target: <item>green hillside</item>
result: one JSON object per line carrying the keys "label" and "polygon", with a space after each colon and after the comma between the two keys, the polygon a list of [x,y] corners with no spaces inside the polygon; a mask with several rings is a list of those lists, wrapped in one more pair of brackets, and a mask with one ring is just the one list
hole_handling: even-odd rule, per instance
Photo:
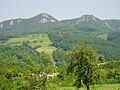
{"label": "green hillside", "polygon": [[[120,57],[119,58],[120,54],[120,46],[118,41],[114,42],[110,40],[108,40],[110,34],[105,34],[97,33],[96,35],[96,32],[90,32],[86,31],[82,28],[81,28],[74,26],[67,26],[65,27],[57,28],[54,30],[49,31],[48,34],[50,38],[53,43],[53,47],[54,46],[58,48],[61,48],[65,50],[69,50],[73,46],[78,43],[84,43],[89,45],[95,49],[100,55],[104,55],[104,58],[109,59],[107,60],[114,59],[119,59]],[[117,40],[116,38],[115,40]],[[119,38],[119,35],[118,36]]]}
{"label": "green hillside", "polygon": [[2,45],[17,46],[22,46],[20,45],[25,44],[31,47],[32,48],[36,49],[36,51],[41,52],[39,53],[44,52],[49,55],[52,55],[53,50],[55,50],[55,47],[52,46],[52,43],[49,38],[47,34],[33,34],[31,35],[23,35],[11,38],[10,38],[3,44]]}

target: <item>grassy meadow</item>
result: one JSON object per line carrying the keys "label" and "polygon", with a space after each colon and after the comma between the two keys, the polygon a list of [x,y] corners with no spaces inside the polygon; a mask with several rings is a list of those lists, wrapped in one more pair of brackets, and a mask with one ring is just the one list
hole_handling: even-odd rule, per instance
{"label": "grassy meadow", "polygon": [[[92,87],[91,86],[91,90],[120,90],[120,84],[101,84],[103,85],[99,85]],[[83,88],[78,89],[74,87],[57,87],[59,88],[55,88],[49,89],[48,87],[48,90],[85,90],[87,89],[83,87]]]}
{"label": "grassy meadow", "polygon": [[26,43],[31,47],[36,49],[36,51],[41,52],[39,53],[44,52],[47,54],[51,56],[54,49],[55,51],[56,48],[52,46],[51,47],[52,43],[49,38],[47,34],[33,34],[31,35],[25,35],[12,38],[11,38],[4,44],[8,45],[12,45],[12,46],[16,45],[20,45],[24,43]]}

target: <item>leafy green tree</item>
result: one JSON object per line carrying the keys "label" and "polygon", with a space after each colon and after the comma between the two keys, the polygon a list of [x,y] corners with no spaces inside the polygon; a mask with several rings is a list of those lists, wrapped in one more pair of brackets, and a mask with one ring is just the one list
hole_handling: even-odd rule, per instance
{"label": "leafy green tree", "polygon": [[95,51],[86,45],[82,44],[78,45],[76,45],[69,53],[69,58],[70,62],[67,69],[68,75],[70,72],[74,73],[75,77],[75,81],[74,86],[76,86],[78,88],[82,87],[82,85],[85,85],[87,89],[88,90],[90,90],[90,85],[93,85],[94,84],[94,80],[96,75],[95,76],[95,72],[97,69],[98,64],[97,63],[97,55]]}
{"label": "leafy green tree", "polygon": [[47,74],[52,73],[53,69],[54,70],[52,62],[50,59],[50,56],[47,55],[43,52],[41,52],[40,57],[41,57],[39,62],[36,62],[32,60],[31,59],[28,54],[29,53],[25,53],[24,57],[24,61],[27,65],[28,68],[31,72],[29,76],[30,90],[32,89],[33,90],[37,90],[35,89],[40,90],[46,90],[47,88],[47,80],[48,82]]}

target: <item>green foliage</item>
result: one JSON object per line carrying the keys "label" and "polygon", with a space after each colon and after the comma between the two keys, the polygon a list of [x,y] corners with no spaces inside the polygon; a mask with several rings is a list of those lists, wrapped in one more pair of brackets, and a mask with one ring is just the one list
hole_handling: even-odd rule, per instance
{"label": "green foliage", "polygon": [[114,28],[115,31],[119,31],[120,25],[120,20],[116,20],[112,19],[113,20],[104,20],[111,26],[109,27]]}
{"label": "green foliage", "polygon": [[[73,45],[74,46],[76,44],[80,43],[84,43],[89,45],[96,50],[97,54],[98,52],[99,54],[104,56],[104,58],[108,60],[113,59],[119,59],[120,57],[120,52],[119,39],[115,42],[108,41],[107,39],[106,39],[108,35],[108,39],[109,37],[109,35],[107,34],[103,34],[99,33],[101,34],[94,32],[87,32],[83,30],[85,29],[74,27],[76,26],[68,26],[64,27],[57,28],[54,30],[50,30],[52,31],[47,32],[50,38],[53,43],[53,47],[54,45],[55,47],[64,49],[66,51],[71,49]],[[104,39],[99,37],[101,36],[99,35],[104,35],[105,38]]]}
{"label": "green foliage", "polygon": [[106,83],[115,84],[116,83],[120,83],[120,61],[114,61],[116,60],[109,62],[103,65],[102,68],[104,70],[107,72],[106,77]]}
{"label": "green foliage", "polygon": [[59,69],[60,67],[65,65],[66,61],[64,55],[65,57],[65,51],[64,51],[60,49],[55,50],[57,51],[53,51],[53,55],[52,53],[54,61],[56,62],[56,65]]}
{"label": "green foliage", "polygon": [[[9,90],[13,89],[16,90],[20,89],[24,90],[25,89],[29,90],[30,88],[39,89],[37,88],[42,88],[42,83],[45,79],[43,78],[45,77],[41,78],[40,79],[39,75],[41,72],[52,73],[53,69],[52,60],[51,62],[50,56],[46,55],[43,53],[40,54],[30,47],[24,46],[9,46],[1,45],[0,48],[0,67],[1,65],[0,72],[0,89],[2,90],[6,89]],[[44,84],[44,88],[46,85],[47,84]],[[31,76],[34,74],[36,76]],[[47,80],[45,81],[46,83],[47,81]],[[40,89],[42,90],[44,89]]]}
{"label": "green foliage", "polygon": [[108,36],[108,40],[114,42],[114,43],[118,43],[120,46],[120,31],[113,31],[115,32],[111,32]]}
{"label": "green foliage", "polygon": [[1,65],[0,72],[0,89],[3,90],[8,90],[15,89],[13,90],[22,89],[27,89],[28,85],[29,85],[27,80],[26,80],[28,75],[29,75],[30,72],[23,62],[19,61],[18,61],[14,58],[2,56],[0,56],[0,64],[1,62],[0,67]]}
{"label": "green foliage", "polygon": [[70,63],[67,70],[68,74],[69,72],[73,72],[74,73],[76,77],[74,85],[78,88],[82,87],[82,83],[83,84],[87,87],[87,90],[89,90],[89,86],[92,84],[94,84],[94,80],[95,76],[94,78],[95,75],[94,75],[97,68],[97,56],[94,50],[93,50],[87,46],[83,44],[79,45],[76,45],[71,51],[69,55],[70,59]]}

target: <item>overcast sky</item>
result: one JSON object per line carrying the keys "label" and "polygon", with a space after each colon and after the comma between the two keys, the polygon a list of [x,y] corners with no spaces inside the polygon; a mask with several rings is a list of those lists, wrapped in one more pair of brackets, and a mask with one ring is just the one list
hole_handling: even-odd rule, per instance
{"label": "overcast sky", "polygon": [[27,18],[32,17],[38,14],[45,12],[50,14],[55,17],[55,18],[59,20],[64,19],[79,17],[83,15],[88,14],[93,15],[101,19],[120,19],[120,0],[0,0],[0,21],[3,21],[8,19],[17,18]]}

